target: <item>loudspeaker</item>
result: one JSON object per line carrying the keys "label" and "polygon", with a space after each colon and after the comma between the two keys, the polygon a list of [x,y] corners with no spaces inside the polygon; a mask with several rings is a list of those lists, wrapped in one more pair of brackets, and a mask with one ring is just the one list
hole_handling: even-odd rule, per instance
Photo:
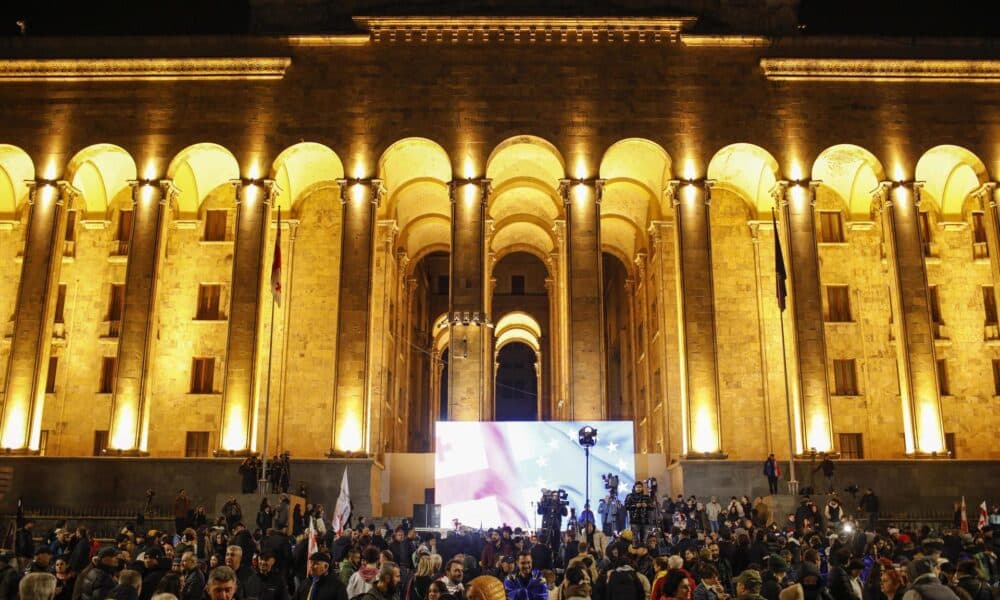
{"label": "loudspeaker", "polygon": [[441,506],[436,504],[415,504],[413,507],[413,521],[415,527],[432,528],[439,528],[441,517]]}

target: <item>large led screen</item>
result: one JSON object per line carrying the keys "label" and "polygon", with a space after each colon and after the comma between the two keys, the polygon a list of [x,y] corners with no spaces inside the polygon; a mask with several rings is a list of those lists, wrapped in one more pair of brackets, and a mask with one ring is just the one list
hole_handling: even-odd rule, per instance
{"label": "large led screen", "polygon": [[635,474],[633,424],[627,421],[599,422],[438,422],[436,426],[435,467],[435,500],[441,507],[441,525],[449,528],[455,519],[469,527],[509,525],[513,527],[536,528],[542,523],[535,511],[543,489],[562,489],[567,492],[569,504],[579,513],[583,510],[585,495],[585,452],[578,440],[579,430],[587,424],[598,430],[597,443],[590,451],[590,486],[591,508],[596,515],[599,501],[607,492],[601,475],[613,474],[619,476],[619,497],[623,499],[633,486]]}

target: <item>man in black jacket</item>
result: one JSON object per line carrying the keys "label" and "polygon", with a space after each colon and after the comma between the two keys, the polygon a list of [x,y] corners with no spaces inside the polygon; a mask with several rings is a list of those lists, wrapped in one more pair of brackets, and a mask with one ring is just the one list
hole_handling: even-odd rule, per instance
{"label": "man in black jacket", "polygon": [[304,580],[295,592],[294,600],[348,600],[346,587],[340,581],[338,577],[329,573],[329,568],[332,558],[324,552],[315,552],[309,558],[310,562],[309,577]]}
{"label": "man in black jacket", "polygon": [[87,570],[80,583],[80,600],[104,600],[110,592],[116,585],[114,578],[118,570],[118,557],[115,548],[107,547],[100,550],[97,556],[97,562],[93,568]]}
{"label": "man in black jacket", "polygon": [[206,587],[206,580],[199,567],[198,562],[193,551],[185,551],[181,557],[182,581],[181,595],[177,600],[201,600]]}
{"label": "man in black jacket", "polygon": [[288,588],[284,579],[274,568],[276,560],[273,552],[265,551],[258,556],[257,570],[247,581],[244,590],[244,597],[248,600],[289,600]]}
{"label": "man in black jacket", "polygon": [[139,596],[139,600],[150,600],[162,578],[170,570],[170,564],[163,562],[164,556],[162,550],[155,547],[151,547],[146,550],[143,555],[142,567],[143,578]]}

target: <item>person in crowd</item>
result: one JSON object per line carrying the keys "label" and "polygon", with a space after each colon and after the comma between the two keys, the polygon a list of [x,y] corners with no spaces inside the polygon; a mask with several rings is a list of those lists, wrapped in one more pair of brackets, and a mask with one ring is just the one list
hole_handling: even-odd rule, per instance
{"label": "person in crowd", "polygon": [[266,497],[261,500],[255,521],[257,528],[264,532],[268,531],[273,525],[274,518],[273,511]]}
{"label": "person in crowd", "polygon": [[574,566],[567,569],[564,576],[562,585],[558,587],[549,596],[549,600],[590,600],[591,596],[591,581],[586,571],[579,567]]}
{"label": "person in crowd", "polygon": [[373,585],[361,598],[361,600],[395,600],[398,596],[398,592],[401,578],[401,574],[399,566],[392,562],[384,562],[379,568],[379,572]]}
{"label": "person in crowd", "polygon": [[289,600],[288,586],[284,578],[275,568],[276,559],[272,551],[264,551],[258,557],[256,570],[247,580],[243,590],[243,596],[248,600]]}
{"label": "person in crowd", "polygon": [[65,555],[58,558],[54,561],[54,572],[57,582],[55,600],[71,600],[74,587],[75,586],[76,576],[74,572],[70,570],[69,560]]}
{"label": "person in crowd", "polygon": [[151,600],[152,596],[163,578],[169,571],[169,562],[166,562],[164,555],[161,549],[157,547],[150,547],[142,553],[142,586],[140,589],[139,600]]}
{"label": "person in crowd", "polygon": [[910,561],[907,566],[907,575],[911,583],[909,587],[903,596],[903,600],[955,600],[959,597],[949,588],[940,582],[936,563],[930,558],[921,557]]}
{"label": "person in crowd", "polygon": [[[96,562],[93,567],[81,573],[78,584],[80,588],[79,593],[80,600],[103,600],[114,587],[119,564],[117,551],[109,546],[100,550],[96,558]],[[78,590],[74,589],[74,597]]]}
{"label": "person in crowd", "polygon": [[338,576],[345,587],[350,583],[351,578],[354,573],[358,571],[361,565],[361,552],[356,546],[352,546],[347,550],[345,558],[340,563],[338,571]]}
{"label": "person in crowd", "polygon": [[723,507],[719,503],[716,496],[711,496],[710,502],[705,505],[705,514],[712,532],[719,532],[719,527],[720,517],[723,511]]}
{"label": "person in crowd", "polygon": [[972,600],[992,600],[993,596],[993,591],[990,587],[989,583],[985,581],[980,576],[978,564],[975,560],[962,560],[956,566],[956,587],[966,592]]}
{"label": "person in crowd", "polygon": [[237,545],[230,545],[226,550],[224,561],[226,566],[233,570],[236,575],[239,590],[244,588],[248,580],[253,573],[251,566],[243,561],[244,552],[241,546]]}
{"label": "person in crowd", "polygon": [[191,501],[187,494],[185,489],[180,489],[177,496],[174,501],[173,510],[175,526],[175,532],[181,532],[188,527],[191,508]]}
{"label": "person in crowd", "polygon": [[444,584],[448,594],[457,599],[465,598],[465,591],[463,583],[465,567],[464,566],[464,560],[456,558],[452,558],[446,565],[444,574],[438,581]]}
{"label": "person in crowd", "polygon": [[858,510],[865,514],[867,518],[867,524],[866,526],[868,531],[875,531],[877,527],[878,518],[880,507],[879,498],[876,496],[871,488],[867,488],[859,501]]}
{"label": "person in crowd", "polygon": [[649,522],[649,515],[650,511],[653,507],[651,499],[646,492],[643,481],[637,481],[633,486],[632,492],[626,497],[625,504],[625,508],[628,513],[630,526],[632,530],[636,540],[644,541],[646,537],[646,533]]}
{"label": "person in crowd", "polygon": [[891,567],[882,569],[880,575],[880,590],[882,595],[880,600],[902,600],[907,587],[904,573],[901,570]]}
{"label": "person in crowd", "polygon": [[339,578],[329,573],[329,568],[332,558],[324,552],[316,552],[309,556],[309,571],[308,576],[298,587],[293,597],[294,600],[347,600],[357,595],[349,595],[347,588],[342,584]]}
{"label": "person in crowd", "polygon": [[362,552],[362,564],[358,569],[350,578],[347,587],[347,591],[349,598],[353,598],[368,591],[374,583],[379,571],[379,567],[381,555],[380,551],[374,546],[370,545]]}
{"label": "person in crowd", "polygon": [[256,491],[258,478],[258,469],[255,456],[248,456],[241,464],[238,469],[241,480],[241,494],[251,494]]}
{"label": "person in crowd", "polygon": [[506,592],[507,600],[548,600],[548,588],[545,581],[537,570],[533,569],[531,553],[523,550],[517,554],[517,570],[506,577],[503,584]]}
{"label": "person in crowd", "polygon": [[138,571],[126,569],[118,573],[117,585],[109,593],[106,598],[116,600],[138,600],[142,584],[142,576]]}
{"label": "person in crowd", "polygon": [[764,600],[760,593],[762,582],[760,574],[755,570],[751,569],[747,569],[734,578],[734,583],[737,600]]}
{"label": "person in crowd", "polygon": [[[52,600],[55,594],[56,584],[56,580],[55,576],[49,573],[41,572],[34,572],[26,575],[19,583],[17,598],[21,600]],[[15,600],[12,595],[11,600]]]}
{"label": "person in crowd", "polygon": [[229,568],[225,566],[220,566],[210,571],[205,583],[205,596],[206,600],[233,600],[237,596],[238,584],[235,573]]}
{"label": "person in crowd", "polygon": [[412,600],[451,600],[455,597],[448,593],[447,589],[443,583],[439,581],[432,581],[428,586],[427,591],[425,596],[411,596]]}
{"label": "person in crowd", "polygon": [[760,594],[767,600],[779,600],[780,594],[784,587],[784,583],[788,570],[788,563],[779,555],[772,555],[768,558],[767,565],[767,570],[761,574],[762,582]]}
{"label": "person in crowd", "polygon": [[181,555],[182,585],[180,600],[201,600],[203,594],[205,590],[206,582],[205,577],[200,567],[193,551],[186,551]]}
{"label": "person in crowd", "polygon": [[25,574],[32,573],[44,573],[49,572],[49,568],[53,554],[53,553],[50,547],[45,545],[41,545],[35,551],[33,559],[29,564],[25,570]]}

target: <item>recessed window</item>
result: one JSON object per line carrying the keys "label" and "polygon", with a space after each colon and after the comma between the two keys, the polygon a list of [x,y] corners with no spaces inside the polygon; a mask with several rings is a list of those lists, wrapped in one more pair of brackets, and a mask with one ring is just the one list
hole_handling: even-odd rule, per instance
{"label": "recessed window", "polygon": [[994,395],[1000,396],[1000,360],[996,359],[991,360],[992,368],[994,386]]}
{"label": "recessed window", "polygon": [[982,293],[984,309],[984,323],[988,325],[993,325],[997,324],[998,319],[996,302],[994,290],[994,286],[990,285],[984,285],[982,288]]}
{"label": "recessed window", "polygon": [[102,357],[99,386],[99,393],[106,394],[110,394],[114,392],[115,375],[117,358],[113,356]]}
{"label": "recessed window", "polygon": [[946,450],[949,454],[952,459],[957,458],[957,449],[956,434],[952,432],[945,432],[945,444]]}
{"label": "recessed window", "polygon": [[197,357],[192,359],[192,370],[191,393],[196,394],[209,394],[214,393],[214,381],[215,359],[210,357]]}
{"label": "recessed window", "polygon": [[849,287],[845,285],[825,285],[827,302],[827,312],[824,319],[828,322],[851,322],[851,314],[849,296]]}
{"label": "recessed window", "polygon": [[210,432],[206,431],[189,431],[186,433],[185,452],[185,457],[209,457]]}
{"label": "recessed window", "polygon": [[861,433],[839,433],[838,437],[841,459],[864,459],[863,442],[863,437]]}
{"label": "recessed window", "polygon": [[119,215],[117,234],[118,249],[116,253],[120,256],[124,256],[128,254],[133,225],[133,216],[134,214],[132,210],[120,210]]}
{"label": "recessed window", "polygon": [[220,320],[220,314],[221,284],[199,284],[198,299],[196,318],[198,320]]}
{"label": "recessed window", "polygon": [[76,235],[77,211],[69,211],[67,214],[66,228],[64,238],[65,242],[74,242],[76,239]]}
{"label": "recessed window", "polygon": [[449,276],[445,275],[439,275],[437,278],[437,282],[436,295],[449,295]]}
{"label": "recessed window", "polygon": [[858,394],[856,371],[856,364],[854,359],[833,359],[834,375],[834,394],[842,396],[852,396]]}
{"label": "recessed window", "polygon": [[522,275],[512,275],[511,278],[511,294],[519,296],[525,295],[525,277]]}
{"label": "recessed window", "polygon": [[93,456],[100,456],[105,453],[109,446],[109,430],[94,430],[93,452]]}
{"label": "recessed window", "polygon": [[205,218],[204,241],[225,241],[227,238],[227,227],[228,211],[224,210],[207,210],[205,214]]}
{"label": "recessed window", "polygon": [[840,211],[819,211],[820,229],[820,243],[840,243],[844,242],[844,238],[842,222],[842,215]]}
{"label": "recessed window", "polygon": [[932,243],[933,239],[929,211],[919,211],[919,231],[922,245],[923,255],[926,257],[933,257]]}
{"label": "recessed window", "polygon": [[58,357],[54,356],[50,356],[49,361],[46,382],[46,393],[55,393],[56,389],[56,377],[58,369]]}
{"label": "recessed window", "polygon": [[941,396],[946,396],[950,395],[950,385],[947,366],[946,359],[937,359],[937,372],[939,387],[939,392]]}
{"label": "recessed window", "polygon": [[120,333],[122,315],[124,307],[125,291],[124,284],[111,284],[110,289],[109,305],[108,306],[109,337],[118,337]]}
{"label": "recessed window", "polygon": [[975,259],[988,258],[989,254],[985,224],[984,213],[980,211],[971,213],[972,219],[973,249],[973,254]]}
{"label": "recessed window", "polygon": [[67,288],[67,284],[63,283],[59,283],[58,285],[56,307],[55,305],[54,323],[59,324],[64,324],[64,315],[66,295]]}
{"label": "recessed window", "polygon": [[932,321],[935,325],[944,325],[941,312],[941,307],[939,295],[939,287],[936,285],[931,285],[929,288],[930,306]]}

